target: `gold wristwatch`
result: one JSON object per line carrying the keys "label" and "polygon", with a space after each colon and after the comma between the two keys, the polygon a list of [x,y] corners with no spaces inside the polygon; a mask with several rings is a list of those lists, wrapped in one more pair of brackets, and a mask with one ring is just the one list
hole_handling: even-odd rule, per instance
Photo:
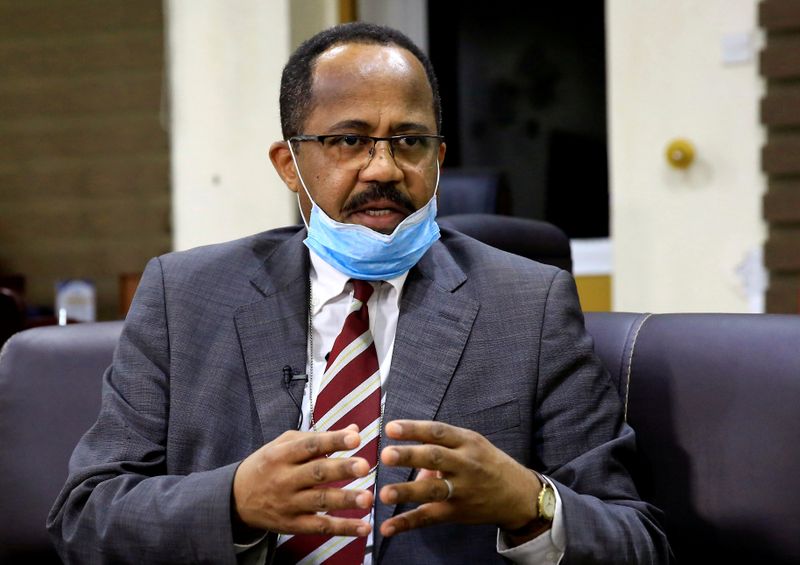
{"label": "gold wristwatch", "polygon": [[542,486],[536,498],[537,517],[517,530],[505,532],[513,539],[520,540],[524,538],[530,539],[534,536],[546,531],[551,525],[554,518],[556,503],[556,495],[552,486],[536,471],[530,470],[538,479]]}
{"label": "gold wristwatch", "polygon": [[556,495],[553,488],[548,481],[546,481],[542,475],[536,473],[542,485],[542,487],[537,497],[537,506],[539,521],[550,523],[553,521],[556,507]]}

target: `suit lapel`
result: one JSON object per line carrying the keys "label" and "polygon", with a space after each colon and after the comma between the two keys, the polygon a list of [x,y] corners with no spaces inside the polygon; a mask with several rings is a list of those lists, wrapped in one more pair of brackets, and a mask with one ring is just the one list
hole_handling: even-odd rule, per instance
{"label": "suit lapel", "polygon": [[[384,409],[384,424],[396,419],[434,420],[438,410],[463,351],[479,308],[479,303],[464,293],[459,294],[457,290],[467,279],[443,244],[437,242],[410,273],[403,291],[390,374],[387,383],[386,405]],[[405,468],[380,466],[378,474],[376,494],[383,485],[410,480],[413,471]],[[378,500],[375,513],[375,528],[394,513],[397,505],[384,505]],[[377,528],[374,534],[375,556],[379,555],[382,537]],[[382,429],[382,447],[398,443],[386,437]]]}
{"label": "suit lapel", "polygon": [[[279,245],[266,257],[250,281],[265,297],[237,308],[235,320],[252,393],[260,422],[265,444],[287,430],[296,428],[299,412],[284,385],[283,368],[288,365],[297,373],[305,373],[306,361],[308,290],[308,254],[302,243],[306,231],[302,231]],[[304,391],[297,385],[294,394],[299,404]]]}

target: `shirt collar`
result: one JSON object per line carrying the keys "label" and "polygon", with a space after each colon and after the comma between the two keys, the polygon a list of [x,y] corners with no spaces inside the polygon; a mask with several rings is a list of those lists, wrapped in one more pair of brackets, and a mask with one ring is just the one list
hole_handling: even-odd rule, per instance
{"label": "shirt collar", "polygon": [[[346,286],[350,278],[327,263],[313,251],[309,249],[311,263],[310,276],[313,300],[312,313],[317,314],[324,305],[345,292]],[[391,285],[395,289],[396,304],[398,308],[403,286],[408,275],[408,271],[398,276],[378,283]]]}

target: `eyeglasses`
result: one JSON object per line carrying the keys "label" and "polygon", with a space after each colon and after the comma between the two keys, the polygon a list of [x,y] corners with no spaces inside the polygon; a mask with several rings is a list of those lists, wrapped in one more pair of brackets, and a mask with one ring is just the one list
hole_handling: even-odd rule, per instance
{"label": "eyeglasses", "polygon": [[385,137],[378,137],[349,134],[333,134],[331,135],[300,135],[292,137],[287,141],[296,142],[314,141],[320,143],[326,159],[338,168],[348,170],[360,170],[367,167],[375,153],[376,142],[388,141],[390,153],[398,166],[421,168],[431,165],[436,158],[439,147],[445,138],[441,135],[425,134],[401,135]]}

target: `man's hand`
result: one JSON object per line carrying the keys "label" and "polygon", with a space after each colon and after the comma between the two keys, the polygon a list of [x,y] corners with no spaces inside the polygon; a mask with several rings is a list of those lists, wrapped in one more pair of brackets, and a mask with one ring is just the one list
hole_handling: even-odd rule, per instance
{"label": "man's hand", "polygon": [[[385,427],[386,434],[393,439],[420,442],[422,445],[390,446],[382,449],[381,462],[389,466],[411,467],[420,469],[415,481],[384,486],[380,492],[380,499],[387,504],[414,502],[421,503],[417,508],[386,520],[379,529],[385,537],[416,528],[446,522],[455,522],[469,524],[494,524],[506,531],[519,530],[537,518],[535,499],[542,486],[536,475],[499,449],[478,433],[439,422],[402,420],[389,422]],[[452,485],[452,495],[448,498],[450,490],[445,479]]]}
{"label": "man's hand", "polygon": [[233,494],[235,509],[241,522],[252,528],[281,533],[302,533],[347,536],[367,536],[371,528],[367,521],[316,514],[318,512],[354,508],[369,509],[373,503],[373,494],[366,490],[349,490],[321,486],[335,481],[363,477],[369,473],[369,465],[364,458],[328,458],[324,456],[334,452],[354,449],[361,443],[357,426],[352,425],[343,430],[331,432],[308,432],[288,431],[256,451],[244,460],[238,468],[233,480]]}

